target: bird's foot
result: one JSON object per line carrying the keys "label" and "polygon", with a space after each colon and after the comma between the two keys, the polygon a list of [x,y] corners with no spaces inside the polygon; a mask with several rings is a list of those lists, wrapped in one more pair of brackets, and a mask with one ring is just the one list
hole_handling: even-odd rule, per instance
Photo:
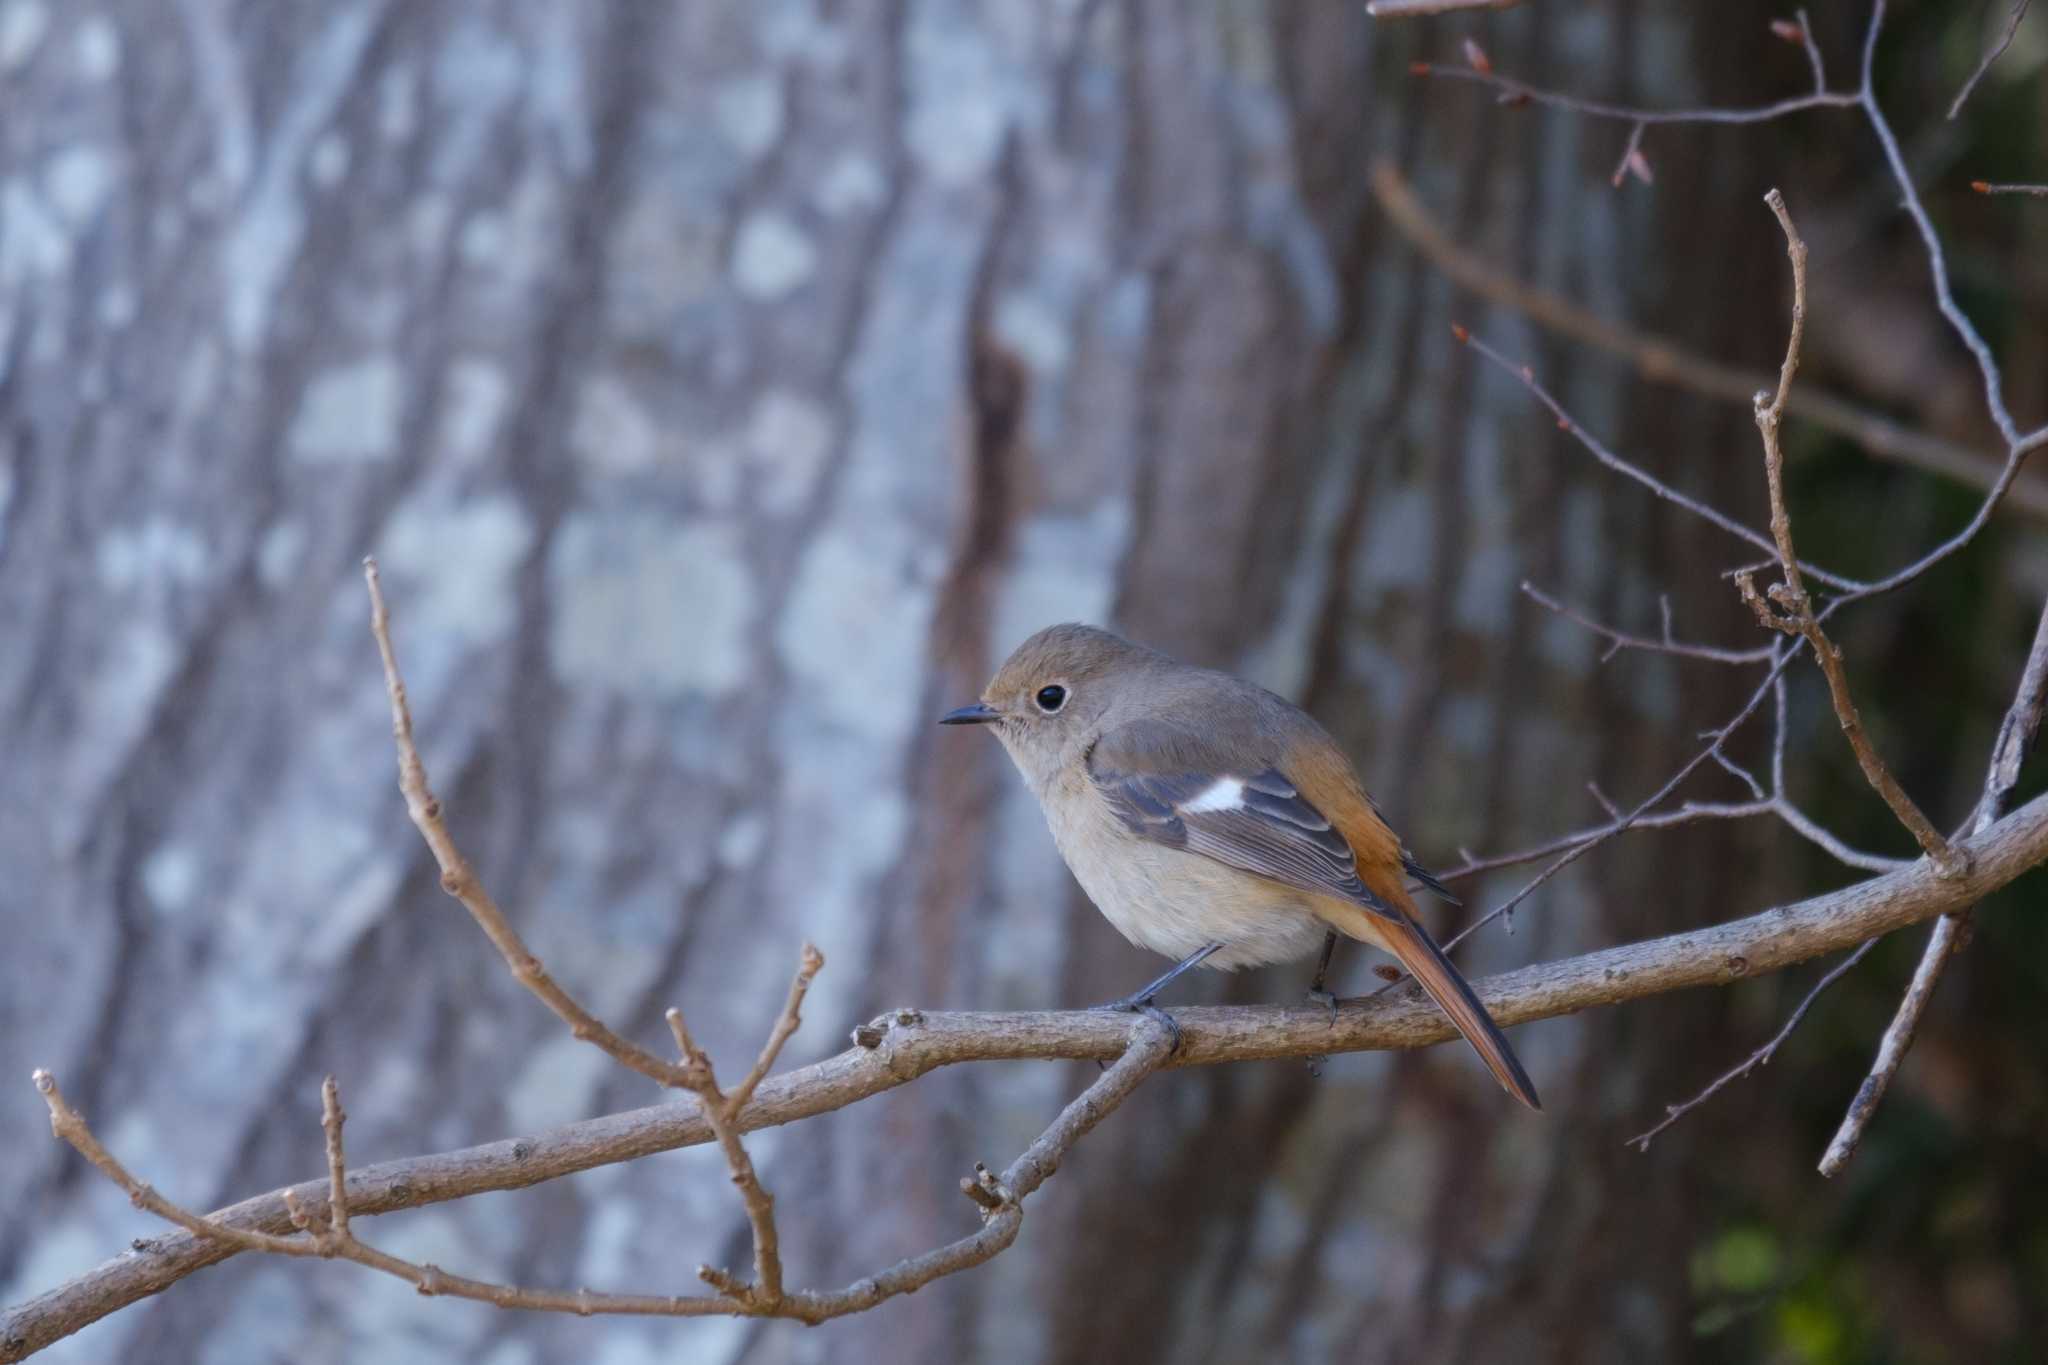
{"label": "bird's foot", "polygon": [[1163,1025],[1171,1041],[1170,1053],[1179,1049],[1182,1035],[1180,1027],[1171,1014],[1154,1004],[1152,993],[1142,992],[1092,1007],[1096,1011],[1103,1011],[1141,1014]]}
{"label": "bird's foot", "polygon": [[1304,993],[1306,1000],[1310,1003],[1324,1006],[1328,1012],[1330,1023],[1333,1027],[1337,1019],[1338,1007],[1338,999],[1333,993],[1323,989],[1313,987]]}

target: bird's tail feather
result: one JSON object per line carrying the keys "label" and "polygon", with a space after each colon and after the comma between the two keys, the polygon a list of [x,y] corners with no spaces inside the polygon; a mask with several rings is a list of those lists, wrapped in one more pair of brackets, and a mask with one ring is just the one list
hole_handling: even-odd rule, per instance
{"label": "bird's tail feather", "polygon": [[1463,976],[1423,927],[1397,909],[1390,915],[1334,901],[1329,906],[1351,912],[1341,918],[1325,913],[1342,933],[1377,944],[1395,956],[1449,1018],[1504,1089],[1532,1110],[1541,1110],[1537,1092],[1497,1025]]}

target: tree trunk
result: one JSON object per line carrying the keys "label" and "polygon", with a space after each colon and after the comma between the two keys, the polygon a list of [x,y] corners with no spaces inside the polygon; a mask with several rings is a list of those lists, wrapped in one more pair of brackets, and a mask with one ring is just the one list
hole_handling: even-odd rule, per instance
{"label": "tree trunk", "polygon": [[[1783,339],[1778,247],[1723,133],[1672,133],[1655,198],[1604,185],[1625,132],[1405,74],[1481,30],[1499,66],[1605,92],[1782,90],[1799,69],[1750,73],[1729,20],[1647,36],[1601,9],[1374,28],[1358,4],[513,3],[84,7],[0,6],[0,565],[0,740],[9,798],[0,806],[0,1075],[51,1066],[117,1152],[176,1199],[207,1206],[314,1172],[320,1074],[340,1078],[361,1161],[515,1134],[654,1098],[525,998],[452,902],[403,818],[357,561],[381,557],[429,768],[466,852],[561,981],[650,1045],[671,1003],[728,1066],[756,1048],[806,936],[829,958],[789,1058],[820,1056],[879,1008],[1078,1005],[1124,992],[1160,964],[1123,944],[1078,893],[997,746],[932,724],[1035,627],[1086,618],[1302,697],[1348,745],[1395,824],[1427,862],[1516,844],[1598,816],[1584,782],[1639,797],[1728,706],[1731,683],[1635,657],[1598,669],[1596,642],[1517,597],[1521,578],[1640,626],[1666,583],[1688,635],[1731,634],[1722,545],[1593,467],[1520,390],[1452,342],[1455,319],[1532,362],[1586,423],[1701,494],[1755,510],[1748,414],[1657,396],[1444,284],[1371,206],[1369,167],[1392,158],[1458,238],[1540,285],[1754,364]],[[51,1359],[259,1359],[1105,1360],[1658,1359],[1683,1349],[1691,1221],[1684,1132],[1645,1160],[1619,1144],[1677,1083],[1657,1062],[1721,1008],[1699,999],[1518,1030],[1548,1112],[1521,1114],[1460,1049],[1157,1076],[1031,1202],[1020,1244],[988,1268],[828,1328],[515,1317],[328,1265],[240,1258],[78,1336]],[[1087,1077],[1052,1065],[957,1070],[751,1145],[779,1199],[791,1283],[841,1283],[972,1226],[956,1177],[1013,1153]],[[745,1225],[714,1151],[696,1150],[543,1188],[375,1221],[366,1237],[461,1272],[552,1285],[686,1292],[698,1260],[742,1263]],[[1704,836],[1682,882],[1635,858],[1594,856],[1470,948],[1475,972],[1704,921],[1757,902],[1757,882]],[[1,1111],[0,1281],[10,1302],[109,1256],[154,1226],[62,1148],[24,1086]],[[1307,984],[1305,964],[1189,990],[1288,1000]],[[1467,916],[1519,883],[1507,874],[1468,896]],[[1339,986],[1375,984],[1349,948]]]}

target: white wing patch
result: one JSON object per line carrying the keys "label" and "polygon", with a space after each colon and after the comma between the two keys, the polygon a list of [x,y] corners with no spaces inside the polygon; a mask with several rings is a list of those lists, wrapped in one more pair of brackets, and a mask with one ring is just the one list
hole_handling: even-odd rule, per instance
{"label": "white wing patch", "polygon": [[1241,779],[1226,776],[1218,780],[1178,808],[1179,813],[1185,815],[1241,809],[1244,805],[1243,796],[1245,785]]}

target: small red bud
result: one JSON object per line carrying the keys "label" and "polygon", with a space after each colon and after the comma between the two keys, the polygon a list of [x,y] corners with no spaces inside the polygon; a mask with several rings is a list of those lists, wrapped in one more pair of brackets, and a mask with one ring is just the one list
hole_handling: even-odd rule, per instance
{"label": "small red bud", "polygon": [[1975,180],[1970,183],[1970,187],[1977,193],[1987,195],[1992,192],[1992,187],[1990,183],[1982,180]]}
{"label": "small red bud", "polygon": [[1773,34],[1787,43],[1800,44],[1804,41],[1804,34],[1799,24],[1784,18],[1771,21],[1769,28]]}
{"label": "small red bud", "polygon": [[1454,322],[1451,327],[1455,339],[1461,344],[1469,344],[1470,338],[1469,331],[1462,325]]}
{"label": "small red bud", "polygon": [[1489,57],[1480,45],[1473,39],[1468,37],[1463,42],[1463,53],[1471,68],[1482,75],[1492,75],[1493,68]]}
{"label": "small red bud", "polygon": [[1431,74],[1431,64],[1423,61],[1414,61],[1409,64],[1409,73],[1413,76],[1426,76]]}

